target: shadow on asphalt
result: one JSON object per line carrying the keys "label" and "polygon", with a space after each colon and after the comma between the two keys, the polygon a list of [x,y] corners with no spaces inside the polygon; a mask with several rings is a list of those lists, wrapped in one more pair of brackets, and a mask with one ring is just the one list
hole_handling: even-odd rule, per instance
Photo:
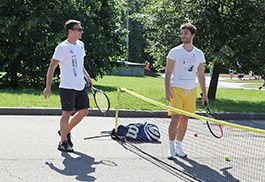
{"label": "shadow on asphalt", "polygon": [[185,173],[187,173],[190,175],[191,175],[200,181],[221,181],[219,182],[225,181],[238,182],[239,180],[235,178],[230,174],[228,170],[232,168],[233,167],[231,167],[220,169],[221,172],[222,170],[223,175],[222,175],[217,171],[213,169],[206,165],[201,164],[197,162],[194,160],[188,158],[184,158],[182,159],[186,161],[191,165],[187,165],[180,161],[176,159],[174,161],[177,165],[182,167]]}
{"label": "shadow on asphalt", "polygon": [[[92,157],[80,152],[74,152],[70,154],[71,153],[62,152],[61,154],[64,159],[63,161],[64,169],[59,169],[58,167],[54,166],[54,164],[50,162],[48,162],[44,163],[50,167],[50,169],[51,169],[63,175],[68,176],[76,176],[76,178],[75,179],[79,181],[94,181],[97,179],[89,174],[95,172],[95,168],[91,166],[95,164],[99,164],[99,162],[95,162],[95,159]],[[73,153],[73,157],[72,155]]]}

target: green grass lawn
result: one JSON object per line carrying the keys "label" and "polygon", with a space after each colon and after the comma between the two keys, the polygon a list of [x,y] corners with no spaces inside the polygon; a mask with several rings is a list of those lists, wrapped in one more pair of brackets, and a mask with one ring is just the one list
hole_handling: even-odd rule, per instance
{"label": "green grass lawn", "polygon": [[232,89],[218,89],[217,94],[217,100],[210,102],[210,107],[211,105],[212,110],[217,111],[238,112],[265,112],[265,93],[264,91],[256,90],[252,90]]}
{"label": "green grass lawn", "polygon": [[[106,91],[111,101],[111,108],[115,108],[118,104],[116,91],[119,86],[125,87],[145,96],[160,102],[167,104],[164,91],[164,81],[162,78],[144,77],[132,77],[110,76],[105,76],[105,77],[94,82],[94,86]],[[265,92],[257,90],[224,89],[218,89],[217,94],[217,100],[210,102],[213,111],[243,112],[265,112]],[[57,89],[54,90],[52,95],[46,100],[42,95],[42,90],[26,89],[17,90],[5,89],[0,89],[0,107],[45,107],[60,108],[60,102]],[[120,94],[120,107],[126,109],[144,109],[151,110],[160,108],[151,106],[134,98],[123,93]],[[200,93],[199,87],[197,90],[198,95],[197,104],[197,110],[203,109],[200,99],[199,93]],[[91,94],[89,94],[91,106],[95,108]]]}
{"label": "green grass lawn", "polygon": [[261,83],[254,83],[252,84],[244,84],[244,86],[248,87],[252,87],[257,88],[261,86],[263,84]]}
{"label": "green grass lawn", "polygon": [[247,83],[242,86],[247,87],[255,87],[257,88],[262,85],[263,81],[264,80],[243,80],[235,79],[231,80],[229,79],[225,79],[227,80],[222,80],[222,82],[238,83]]}
{"label": "green grass lawn", "polygon": [[236,78],[232,79],[233,80],[230,79],[226,79],[221,81],[223,82],[238,83],[258,83],[262,84],[263,82],[263,80],[240,80]]}

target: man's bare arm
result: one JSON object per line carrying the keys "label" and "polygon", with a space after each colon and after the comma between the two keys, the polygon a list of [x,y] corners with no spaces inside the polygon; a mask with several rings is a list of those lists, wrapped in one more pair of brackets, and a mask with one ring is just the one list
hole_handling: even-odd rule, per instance
{"label": "man's bare arm", "polygon": [[205,100],[208,104],[208,99],[206,93],[205,77],[204,63],[201,63],[198,68],[198,80],[201,88],[202,94],[202,100],[204,104]]}
{"label": "man's bare arm", "polygon": [[168,101],[171,101],[170,84],[171,77],[174,67],[175,63],[176,62],[170,59],[167,59],[166,69],[165,78],[165,85],[166,97]]}
{"label": "man's bare arm", "polygon": [[88,85],[93,85],[92,81],[86,69],[84,68],[83,67],[83,72]]}
{"label": "man's bare arm", "polygon": [[57,60],[52,59],[49,66],[46,78],[46,87],[43,92],[45,98],[47,99],[47,97],[49,97],[51,93],[52,79],[54,75],[55,70],[57,67],[59,63],[59,61]]}

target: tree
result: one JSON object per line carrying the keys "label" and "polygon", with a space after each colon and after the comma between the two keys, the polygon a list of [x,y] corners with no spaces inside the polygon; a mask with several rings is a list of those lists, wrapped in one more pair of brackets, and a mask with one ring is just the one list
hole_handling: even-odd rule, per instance
{"label": "tree", "polygon": [[[220,1],[192,1],[196,3],[195,7],[201,10],[197,14],[193,14],[193,18],[200,31],[198,35],[199,44],[205,51],[210,62],[214,62],[214,69],[208,92],[209,99],[215,99],[217,86],[218,83],[219,71],[222,65],[226,65],[227,68],[232,63],[233,67],[236,67],[238,61],[242,67],[242,71],[248,72],[248,71],[252,70],[257,73],[261,73],[261,64],[263,59],[263,64],[264,66],[264,61],[263,57],[265,56],[264,41],[261,37],[264,37],[264,32],[259,30],[264,29],[264,22],[263,21],[265,17],[264,10],[260,1],[253,1],[224,0]],[[202,40],[207,40],[206,43]]]}
{"label": "tree", "polygon": [[181,41],[179,35],[179,28],[182,23],[186,21],[190,21],[189,17],[186,14],[185,8],[187,9],[190,7],[186,7],[186,2],[182,0],[179,1],[167,0],[162,1],[158,0],[151,0],[146,3],[146,6],[142,7],[140,13],[135,13],[134,17],[144,25],[145,31],[145,36],[147,40],[147,45],[146,51],[154,60],[154,65],[156,66],[156,70],[160,71],[164,69],[166,63],[165,59],[166,55],[172,47],[178,45]]}
{"label": "tree", "polygon": [[[115,66],[116,59],[123,54],[124,46],[122,41],[124,35],[121,24],[120,17],[123,5],[117,0],[100,0],[84,1],[66,0],[62,1],[58,0],[51,1],[45,0],[41,1],[26,0],[22,1],[3,1],[0,5],[0,51],[2,64],[7,74],[1,78],[0,83],[2,86],[21,87],[43,87],[45,83],[45,78],[50,59],[57,44],[67,38],[63,23],[69,19],[76,19],[80,20],[85,28],[84,41],[86,46],[87,54],[85,60],[85,64],[93,78],[104,74]],[[55,81],[58,82],[58,72],[57,72]]]}
{"label": "tree", "polygon": [[127,6],[127,18],[126,23],[129,23],[127,28],[128,28],[129,43],[128,50],[128,60],[131,62],[138,62],[143,63],[147,60],[149,60],[150,61],[147,53],[145,53],[146,43],[146,38],[144,37],[145,31],[143,26],[141,22],[134,18],[134,14],[136,14],[140,12],[141,7],[144,7],[146,3],[146,0],[129,0]]}
{"label": "tree", "polygon": [[165,65],[165,57],[169,50],[180,43],[179,34],[179,26],[185,22],[191,22],[197,26],[198,32],[195,37],[194,44],[205,52],[208,65],[210,63],[214,64],[214,69],[208,93],[209,99],[215,99],[219,74],[219,70],[224,66],[228,67],[231,63],[235,68],[237,62],[240,62],[244,71],[249,71],[249,69],[257,73],[261,73],[264,69],[265,45],[264,38],[265,14],[264,2],[252,0],[247,0],[243,1],[237,0],[211,0],[213,1],[203,0],[199,1],[195,0],[182,0],[178,1],[168,0],[161,1],[157,0],[151,0],[146,7],[141,8],[141,13],[137,14],[138,20],[142,22],[147,32],[146,34],[148,45],[147,51],[155,61],[157,65],[157,69],[163,69]]}

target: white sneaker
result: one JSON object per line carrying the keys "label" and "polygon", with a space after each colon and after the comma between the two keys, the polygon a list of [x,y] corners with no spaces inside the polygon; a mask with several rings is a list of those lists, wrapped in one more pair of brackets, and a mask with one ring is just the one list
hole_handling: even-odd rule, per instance
{"label": "white sneaker", "polygon": [[173,160],[176,154],[175,147],[175,145],[169,145],[168,154],[167,158],[170,160]]}
{"label": "white sneaker", "polygon": [[181,157],[182,158],[187,157],[187,154],[185,153],[184,152],[182,149],[181,145],[177,144],[176,143],[175,151],[175,155]]}

